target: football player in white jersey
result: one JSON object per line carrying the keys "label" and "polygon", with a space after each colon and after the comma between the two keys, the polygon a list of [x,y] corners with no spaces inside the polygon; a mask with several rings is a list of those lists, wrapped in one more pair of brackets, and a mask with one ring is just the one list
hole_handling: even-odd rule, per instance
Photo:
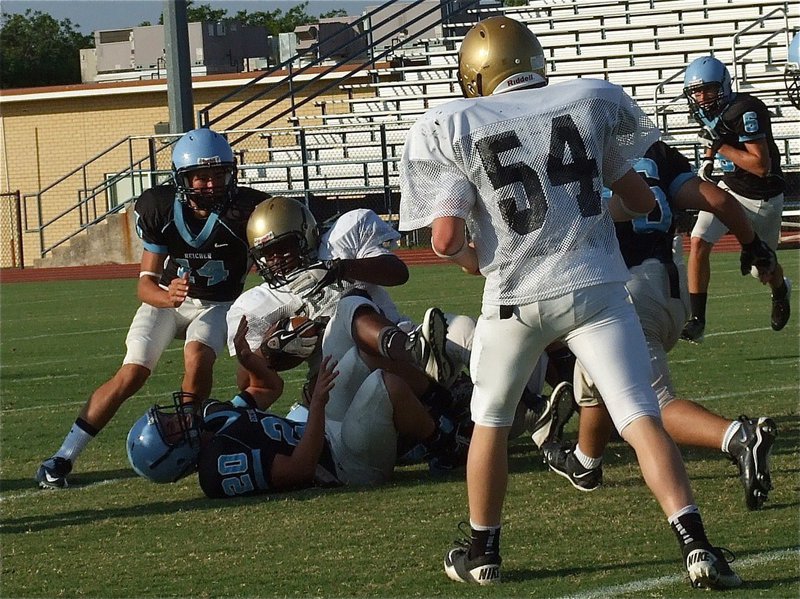
{"label": "football player in white jersey", "polygon": [[[364,291],[386,317],[409,334],[415,325],[399,311],[384,287],[402,285],[408,280],[408,267],[391,251],[400,235],[371,210],[357,209],[344,213],[325,231],[320,233],[313,216],[303,204],[294,199],[278,197],[258,208],[251,224],[253,251],[261,262],[259,269],[265,283],[244,293],[234,305],[228,322],[236,324],[242,314],[258,316],[257,321],[250,318],[253,344],[276,319],[272,312],[279,309],[279,317],[288,316],[299,308],[296,295],[313,297],[315,316],[330,316],[339,293],[353,287]],[[445,314],[447,334],[445,347],[430,346],[432,354],[426,369],[433,379],[448,387],[468,360],[473,327],[473,320],[461,315]],[[299,251],[298,263],[291,268],[293,279],[290,284],[279,271],[285,267],[277,263],[273,266],[259,256],[268,246],[273,253],[277,243],[287,243],[289,255]],[[229,333],[228,344],[232,356],[234,327]],[[423,322],[423,331],[430,326],[427,317]],[[295,300],[284,294],[289,290],[294,294]]]}
{"label": "football player in white jersey", "polygon": [[[332,261],[320,261],[316,221],[306,206],[293,198],[274,197],[257,206],[248,222],[247,235],[252,254],[264,283],[245,292],[236,300],[228,315],[229,332],[235,332],[242,317],[246,317],[249,328],[247,340],[253,351],[257,350],[276,323],[299,314],[326,324],[321,351],[316,351],[315,339],[298,336],[287,330],[278,333],[280,348],[286,353],[309,359],[309,374],[312,379],[322,355],[332,355],[338,362],[342,374],[333,393],[333,406],[345,403],[339,396],[352,399],[371,370],[382,369],[401,375],[417,397],[437,417],[445,415],[456,421],[463,415],[450,394],[436,379],[445,372],[445,339],[448,329],[443,313],[434,307],[427,311],[422,326],[414,330],[404,329],[384,314],[387,310],[396,315],[397,310],[386,292],[377,286],[408,277],[406,267],[395,255],[381,248],[383,237],[374,223],[378,218],[363,210],[342,231],[355,233],[334,236],[330,243],[344,248],[334,252]],[[236,354],[235,339],[229,333],[229,351]],[[244,388],[246,373],[239,368],[239,387]],[[341,415],[331,414],[331,418],[338,421]],[[401,275],[390,276],[393,268]],[[373,292],[382,304],[373,300]]]}
{"label": "football player in white jersey", "polygon": [[[486,277],[482,309],[475,333],[470,369],[475,386],[470,407],[475,426],[468,457],[467,476],[471,537],[446,553],[444,565],[447,575],[456,581],[489,584],[500,581],[500,522],[508,479],[507,437],[520,393],[534,366],[530,356],[538,356],[551,341],[563,339],[600,388],[617,430],[636,452],[642,473],[676,534],[692,585],[706,587],[728,587],[742,584],[721,553],[708,541],[680,454],[661,424],[657,399],[649,383],[649,364],[644,336],[626,290],[627,270],[616,242],[612,215],[644,216],[656,205],[647,183],[630,167],[659,136],[658,131],[622,89],[604,81],[581,79],[547,87],[544,53],[535,35],[522,24],[507,17],[493,17],[476,24],[464,37],[459,54],[459,80],[465,97],[431,109],[417,121],[408,134],[401,164],[401,230],[432,226],[432,249],[470,273]],[[603,185],[615,192],[607,206],[600,199]]]}

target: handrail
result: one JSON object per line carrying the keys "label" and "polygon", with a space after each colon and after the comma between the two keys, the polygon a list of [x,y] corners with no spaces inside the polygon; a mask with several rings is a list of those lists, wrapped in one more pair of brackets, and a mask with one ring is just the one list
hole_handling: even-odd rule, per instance
{"label": "handrail", "polygon": [[[787,47],[789,42],[788,15],[785,2],[783,7],[779,7],[760,17],[747,26],[736,33],[732,39],[733,69],[734,90],[739,92],[738,59],[761,47],[774,37],[785,31]],[[782,12],[784,16],[784,28],[776,31],[770,32],[768,37],[755,46],[749,49],[741,56],[737,56],[736,45],[740,37],[779,12]],[[673,81],[685,72],[686,68],[685,66],[669,77],[663,80],[656,85],[653,94],[653,117],[657,123],[659,115],[665,111],[667,107],[682,98],[682,93],[667,100],[665,105],[662,107],[659,101],[659,94],[664,91],[665,86]]]}
{"label": "handrail", "polygon": [[[251,113],[246,117],[229,126],[235,129],[256,116],[263,113],[287,99],[324,77],[343,63],[331,66],[300,86],[283,93],[267,104]],[[272,116],[264,122],[259,124],[256,128],[264,128],[313,100],[315,98],[309,95],[298,102],[292,102],[291,106]],[[373,42],[374,45],[390,38],[402,29],[406,29],[411,25],[418,22],[424,17],[440,9],[439,5],[435,5],[419,14],[414,21],[398,27]],[[367,65],[395,51],[396,46],[389,46],[385,50],[365,61],[355,66],[345,75],[344,81]],[[340,84],[342,80],[334,80],[317,90],[317,96]],[[467,4],[463,5],[459,10],[462,11],[478,3],[481,0],[472,0]],[[273,89],[278,87],[288,80],[289,76],[284,80],[276,83]],[[235,144],[242,141],[248,136],[242,136],[231,143]],[[414,6],[426,0],[416,0]],[[266,93],[271,90],[265,90],[262,95]],[[248,103],[255,98],[252,98],[245,103]],[[237,109],[245,104],[240,104]]]}
{"label": "handrail", "polygon": [[[245,105],[264,95],[263,91],[246,101],[218,116],[213,119],[209,119],[208,112],[213,108],[230,99],[264,79],[286,68],[291,71],[292,64],[302,55],[298,54],[289,58],[238,88],[219,98],[202,109],[198,113],[198,122],[200,127],[208,127],[226,117]],[[381,10],[397,2],[399,0],[388,0],[385,4],[378,6],[352,23],[354,25],[362,22]],[[318,57],[294,73],[295,76],[320,63],[323,58]],[[337,31],[311,47],[309,51],[316,49],[324,42],[342,33]],[[331,54],[351,44],[353,40],[346,40],[334,49]],[[354,39],[359,39],[367,35],[368,31],[364,31]]]}
{"label": "handrail", "polygon": [[734,76],[734,90],[738,92],[739,88],[738,66],[740,57],[737,56],[737,43],[742,35],[752,29],[777,13],[783,13],[784,21],[784,26],[783,30],[776,31],[760,43],[746,51],[742,56],[743,57],[749,53],[761,47],[774,37],[782,32],[785,32],[785,44],[788,49],[790,41],[789,36],[788,13],[786,3],[783,7],[775,8],[735,34],[732,39],[731,46],[733,58]]}

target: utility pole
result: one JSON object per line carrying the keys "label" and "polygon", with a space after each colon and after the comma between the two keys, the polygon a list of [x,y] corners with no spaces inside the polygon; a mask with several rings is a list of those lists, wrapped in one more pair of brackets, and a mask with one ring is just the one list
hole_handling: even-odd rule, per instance
{"label": "utility pole", "polygon": [[189,56],[189,47],[187,13],[187,0],[164,0],[163,4],[166,63],[167,71],[167,92],[170,120],[170,132],[174,134],[184,133],[194,128],[194,109],[192,95],[191,66]]}

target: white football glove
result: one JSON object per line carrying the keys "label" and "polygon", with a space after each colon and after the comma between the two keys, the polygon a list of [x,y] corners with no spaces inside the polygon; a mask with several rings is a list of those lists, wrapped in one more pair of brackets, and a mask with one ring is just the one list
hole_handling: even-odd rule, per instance
{"label": "white football glove", "polygon": [[290,291],[301,298],[306,299],[318,292],[325,285],[320,285],[329,275],[329,271],[324,268],[311,268],[302,271],[298,276],[288,283],[288,287]]}
{"label": "white football glove", "polygon": [[716,183],[712,176],[714,168],[714,159],[706,159],[702,161],[702,162],[697,172],[698,177],[707,182]]}
{"label": "white football glove", "polygon": [[306,321],[296,329],[291,329],[290,321],[288,320],[274,332],[268,336],[265,343],[270,350],[277,351],[307,359],[313,353],[318,341],[318,335],[303,336],[303,333],[312,328],[317,326],[317,323],[311,320]]}

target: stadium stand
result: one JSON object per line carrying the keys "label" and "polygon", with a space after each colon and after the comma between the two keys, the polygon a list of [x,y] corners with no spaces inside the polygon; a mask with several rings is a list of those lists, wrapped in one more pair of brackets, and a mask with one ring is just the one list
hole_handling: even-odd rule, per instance
{"label": "stadium stand", "polygon": [[312,98],[315,110],[286,116],[283,121],[246,133],[247,139],[233,145],[239,155],[241,182],[267,191],[304,197],[320,213],[329,214],[358,205],[369,205],[391,220],[398,204],[397,164],[406,132],[415,118],[430,107],[460,96],[456,76],[459,34],[478,19],[500,12],[521,21],[537,33],[549,57],[549,74],[553,81],[582,77],[603,78],[623,86],[661,126],[666,140],[697,162],[696,127],[690,120],[685,100],[681,97],[683,69],[695,57],[711,52],[726,63],[735,77],[735,88],[761,96],[774,115],[774,128],[790,183],[786,218],[796,221],[800,198],[797,181],[800,173],[800,113],[787,100],[783,79],[789,40],[800,27],[798,3],[767,0],[743,2],[720,0],[531,0],[525,6],[501,8],[482,5],[442,25],[443,36],[407,41],[387,57],[387,62],[364,67],[370,82],[355,83],[345,80],[337,86],[347,94],[343,99]]}

